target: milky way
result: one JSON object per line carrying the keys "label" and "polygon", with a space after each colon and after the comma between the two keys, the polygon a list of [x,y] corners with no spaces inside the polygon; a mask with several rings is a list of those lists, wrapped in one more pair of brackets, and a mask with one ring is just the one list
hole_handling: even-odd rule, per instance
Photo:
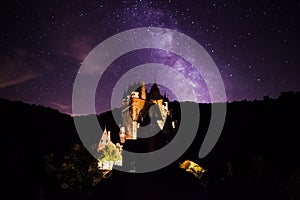
{"label": "milky way", "polygon": [[[71,2],[67,1],[35,1],[31,2],[11,1],[4,3],[1,7],[1,15],[0,56],[2,63],[0,69],[0,97],[53,107],[67,113],[71,112],[72,87],[77,73],[81,64],[90,51],[100,43],[113,35],[133,28],[146,27],[158,27],[176,30],[185,34],[196,40],[211,56],[219,69],[224,82],[228,101],[261,99],[265,94],[274,98],[278,97],[282,91],[293,90],[297,92],[300,88],[300,72],[298,56],[299,48],[298,29],[300,5],[296,0],[286,1],[266,1],[246,2],[238,0],[228,1],[195,1],[191,0],[183,1],[103,1],[86,1],[76,0]],[[105,72],[106,76],[100,81],[96,97],[97,112],[101,112],[110,109],[110,97],[114,86],[123,74],[136,66],[150,62],[164,64],[182,73],[189,83],[194,85],[194,90],[197,94],[196,102],[209,102],[210,98],[207,91],[213,84],[206,84],[202,77],[193,70],[193,66],[181,58],[169,52],[148,49],[128,53],[116,60]],[[172,35],[166,33],[160,41],[151,41],[156,42],[167,43],[173,40]],[[163,74],[158,73],[156,78],[164,78]],[[92,68],[89,73],[94,73]],[[176,98],[170,93],[171,98]]]}

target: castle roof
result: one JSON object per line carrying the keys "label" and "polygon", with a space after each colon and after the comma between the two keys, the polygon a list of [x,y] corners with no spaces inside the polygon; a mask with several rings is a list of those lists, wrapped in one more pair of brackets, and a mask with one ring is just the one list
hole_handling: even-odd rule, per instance
{"label": "castle roof", "polygon": [[122,97],[122,99],[126,99],[127,95],[127,93],[125,89]]}
{"label": "castle roof", "polygon": [[131,85],[128,85],[126,92],[127,95],[125,96],[129,95],[134,91],[140,92],[141,90],[141,84],[137,83],[135,83]]}
{"label": "castle roof", "polygon": [[160,93],[158,86],[156,83],[154,83],[151,88],[150,90],[149,97],[150,99],[155,100],[163,99],[163,97]]}

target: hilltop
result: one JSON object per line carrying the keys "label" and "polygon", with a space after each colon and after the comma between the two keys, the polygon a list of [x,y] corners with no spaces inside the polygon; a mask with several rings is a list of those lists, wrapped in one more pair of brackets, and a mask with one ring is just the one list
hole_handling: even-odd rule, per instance
{"label": "hilltop", "polygon": [[[257,199],[264,198],[281,199],[279,198],[291,199],[299,197],[298,186],[299,188],[300,160],[298,154],[300,147],[297,139],[299,134],[300,92],[285,92],[277,99],[271,99],[267,97],[260,101],[244,101],[228,103],[226,121],[221,137],[212,152],[202,160],[197,157],[199,149],[209,122],[210,110],[210,104],[199,104],[201,115],[200,126],[196,137],[191,147],[177,160],[181,162],[186,159],[192,159],[209,171],[202,180],[197,180],[193,177],[178,169],[178,163],[176,162],[164,169],[151,173],[136,175],[114,171],[110,178],[101,180],[96,189],[91,189],[89,198],[93,199],[97,197],[110,196],[116,189],[120,192],[114,194],[120,198],[134,195],[140,197],[150,186],[152,191],[149,199],[162,192],[166,192],[164,196],[189,196],[198,192],[200,196],[211,198],[230,197],[238,199],[244,199],[250,196]],[[8,187],[12,197],[31,197],[39,195],[41,190],[45,197],[54,198],[64,197],[74,199],[78,191],[65,193],[60,189],[57,181],[45,172],[45,156],[53,154],[60,160],[70,151],[70,147],[74,144],[82,145],[75,128],[72,117],[52,109],[41,106],[31,105],[20,102],[0,99],[2,144],[5,150],[3,163],[6,174],[5,182]],[[98,115],[100,126],[109,128],[113,132],[118,132],[119,127],[112,119],[112,111]],[[138,140],[124,148],[135,148],[135,151],[148,151],[143,148],[144,140]],[[158,149],[170,138],[163,138],[157,135],[153,141]],[[140,182],[132,192],[128,192],[129,186],[134,185],[130,180]],[[169,106],[176,110],[179,102],[172,102]],[[117,140],[118,136],[112,136],[113,140]],[[215,193],[221,194],[216,197]],[[80,116],[86,118],[90,116]]]}

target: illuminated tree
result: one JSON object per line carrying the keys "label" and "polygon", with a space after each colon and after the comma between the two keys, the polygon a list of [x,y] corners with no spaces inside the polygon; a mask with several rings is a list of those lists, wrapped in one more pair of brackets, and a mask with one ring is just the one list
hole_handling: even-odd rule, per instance
{"label": "illuminated tree", "polygon": [[105,147],[105,148],[99,151],[99,160],[102,162],[113,162],[113,163],[122,159],[122,156],[119,148],[117,148],[115,144],[114,144],[110,141]]}

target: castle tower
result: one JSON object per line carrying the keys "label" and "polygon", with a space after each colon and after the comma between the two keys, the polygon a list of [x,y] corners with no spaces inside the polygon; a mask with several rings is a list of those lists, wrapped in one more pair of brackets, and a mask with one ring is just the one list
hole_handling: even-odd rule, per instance
{"label": "castle tower", "polygon": [[[136,140],[138,137],[138,131],[140,123],[147,123],[148,118],[155,116],[155,120],[161,129],[162,130],[169,114],[170,113],[168,103],[169,102],[166,96],[161,95],[160,91],[157,84],[155,82],[152,86],[148,94],[145,83],[146,82],[142,81],[128,86],[127,90],[124,92],[122,100],[122,126],[119,133],[121,143],[125,143],[125,140]],[[151,105],[156,105],[151,108],[156,108],[150,110]],[[125,101],[125,96],[127,97]],[[154,121],[151,123],[155,123]]]}
{"label": "castle tower", "polygon": [[140,95],[141,99],[147,100],[146,99],[146,88],[145,83],[143,80],[141,83],[141,97]]}
{"label": "castle tower", "polygon": [[107,131],[105,126],[105,129],[99,143],[98,148],[97,150],[99,151],[105,148],[106,145],[108,145],[111,139],[110,138],[110,131]]}
{"label": "castle tower", "polygon": [[150,95],[149,93],[150,100],[158,100],[163,99],[163,97],[160,93],[158,86],[156,83],[154,83],[151,88],[150,91]]}

